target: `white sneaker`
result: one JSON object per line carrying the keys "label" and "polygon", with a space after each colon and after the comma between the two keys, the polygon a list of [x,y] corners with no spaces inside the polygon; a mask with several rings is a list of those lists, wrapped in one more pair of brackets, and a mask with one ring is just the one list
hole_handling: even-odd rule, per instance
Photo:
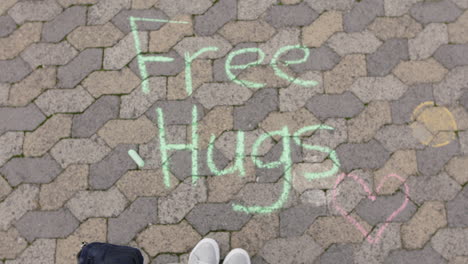
{"label": "white sneaker", "polygon": [[249,255],[245,250],[238,248],[236,248],[229,252],[229,253],[226,257],[223,262],[223,264],[251,264]]}
{"label": "white sneaker", "polygon": [[220,260],[219,246],[215,240],[209,238],[205,238],[199,242],[191,252],[189,258],[188,264],[218,264]]}

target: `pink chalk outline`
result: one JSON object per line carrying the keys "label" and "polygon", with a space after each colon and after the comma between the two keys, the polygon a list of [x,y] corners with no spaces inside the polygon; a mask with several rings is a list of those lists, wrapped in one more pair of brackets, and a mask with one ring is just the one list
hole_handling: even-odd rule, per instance
{"label": "pink chalk outline", "polygon": [[384,225],[380,227],[373,239],[369,234],[360,223],[359,223],[347,212],[337,203],[336,198],[336,189],[339,184],[343,181],[346,176],[350,177],[360,184],[368,195],[368,198],[375,202],[376,196],[372,194],[371,190],[362,178],[355,175],[350,174],[346,175],[343,172],[337,179],[333,190],[332,201],[335,207],[340,213],[344,217],[351,223],[364,235],[369,243],[377,243],[380,239],[382,234],[385,230],[391,221],[407,206],[409,199],[409,188],[404,179],[399,176],[395,174],[390,174],[385,177],[380,183],[375,191],[378,193],[384,183],[391,177],[397,178],[399,180],[403,183],[405,190],[405,199],[401,206],[390,215],[386,220]]}

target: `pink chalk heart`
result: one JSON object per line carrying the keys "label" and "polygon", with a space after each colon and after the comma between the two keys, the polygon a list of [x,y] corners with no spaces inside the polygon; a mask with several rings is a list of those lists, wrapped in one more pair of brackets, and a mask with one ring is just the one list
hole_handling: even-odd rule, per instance
{"label": "pink chalk heart", "polygon": [[340,206],[336,200],[336,190],[338,185],[343,181],[346,176],[354,180],[360,184],[368,195],[368,198],[375,202],[376,197],[371,191],[366,182],[359,177],[355,175],[350,174],[346,175],[343,173],[338,177],[333,190],[332,196],[332,200],[335,207],[337,211],[359,230],[367,239],[368,243],[377,243],[380,239],[382,234],[385,230],[390,222],[401,212],[402,212],[407,205],[409,200],[409,188],[404,179],[399,176],[395,174],[390,174],[385,177],[380,183],[375,191],[378,193],[384,183],[391,177],[396,178],[403,183],[405,190],[405,198],[401,206],[393,212],[390,215],[386,220],[384,225],[379,228],[374,238],[373,239],[360,223],[356,221],[353,217]]}

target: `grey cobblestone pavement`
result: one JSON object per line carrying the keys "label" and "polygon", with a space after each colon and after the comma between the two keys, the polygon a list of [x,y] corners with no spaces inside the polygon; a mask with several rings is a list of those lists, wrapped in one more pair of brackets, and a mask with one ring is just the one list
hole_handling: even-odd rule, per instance
{"label": "grey cobblestone pavement", "polygon": [[203,236],[217,239],[224,257],[230,249],[241,247],[249,251],[253,263],[370,264],[467,264],[468,254],[468,0],[70,0],[0,0],[0,264],[73,264],[81,241],[99,241],[140,247],[148,264],[186,263],[191,249]]}

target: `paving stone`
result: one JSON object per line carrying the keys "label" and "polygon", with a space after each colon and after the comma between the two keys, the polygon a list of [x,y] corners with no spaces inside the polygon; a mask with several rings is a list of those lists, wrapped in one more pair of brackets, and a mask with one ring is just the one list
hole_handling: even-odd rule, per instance
{"label": "paving stone", "polygon": [[233,45],[236,45],[243,42],[264,42],[269,40],[275,33],[275,29],[265,22],[261,20],[254,21],[233,21],[228,23],[222,27],[218,32]]}
{"label": "paving stone", "polygon": [[427,147],[423,150],[419,150],[416,152],[419,172],[425,175],[434,175],[438,173],[443,167],[451,158],[459,153],[459,145],[455,141],[450,144],[437,148],[433,148]]}
{"label": "paving stone", "polygon": [[29,263],[44,264],[53,263],[54,259],[56,244],[55,240],[51,239],[38,239],[33,242],[30,246],[23,251],[19,257],[14,260],[6,260],[5,264],[12,264]]}
{"label": "paving stone", "polygon": [[25,239],[21,237],[19,233],[14,227],[11,228],[4,232],[0,231],[1,236],[0,237],[0,257],[3,259],[13,259],[27,247],[27,243]]}
{"label": "paving stone", "polygon": [[252,96],[252,92],[247,88],[243,86],[239,86],[235,84],[213,83],[206,83],[199,87],[193,96],[205,107],[210,109],[218,105],[242,105]]}
{"label": "paving stone", "polygon": [[297,45],[300,41],[300,35],[301,31],[297,28],[292,27],[283,28],[277,29],[277,34],[273,36],[270,40],[258,46],[261,50],[263,50],[265,54],[265,58],[262,64],[266,64],[270,62],[277,51],[281,48],[288,45]]}
{"label": "paving stone", "polygon": [[282,27],[303,26],[309,25],[318,17],[318,13],[309,7],[305,2],[301,4],[293,5],[274,5],[269,8],[266,12],[265,16],[265,20],[271,25],[276,28]]}
{"label": "paving stone", "polygon": [[121,143],[128,144],[141,144],[146,143],[156,136],[156,127],[149,119],[143,116],[138,119],[134,120],[128,120],[118,119],[112,120],[108,122],[101,128],[98,130],[97,134],[104,139],[109,146],[114,147]]}
{"label": "paving stone", "polygon": [[396,100],[400,98],[407,90],[407,86],[394,76],[392,75],[388,75],[384,77],[362,77],[358,79],[351,85],[350,89],[359,99],[365,103],[376,100]]}
{"label": "paving stone", "polygon": [[2,149],[0,151],[0,166],[3,166],[12,156],[20,155],[23,151],[24,132],[7,132],[0,136],[0,145],[2,145]]}
{"label": "paving stone", "polygon": [[268,9],[269,7],[278,2],[275,0],[238,0],[237,13],[237,18],[240,20],[254,20],[256,19]]}
{"label": "paving stone", "polygon": [[445,67],[449,69],[452,69],[459,66],[464,66],[468,65],[468,56],[466,55],[468,52],[468,45],[443,45],[438,48],[434,54],[434,58]]}
{"label": "paving stone", "polygon": [[424,147],[413,135],[412,129],[408,126],[404,125],[388,125],[381,128],[376,134],[375,139],[379,141],[388,151],[393,152],[397,150],[414,148],[415,149],[423,149]]}
{"label": "paving stone", "polygon": [[188,179],[177,186],[175,190],[171,192],[168,196],[158,199],[158,217],[159,223],[166,224],[172,224],[180,222],[195,206],[197,204],[206,201],[207,197],[207,188],[206,184],[204,180],[199,180],[194,187],[191,183],[192,179]]}
{"label": "paving stone", "polygon": [[27,21],[47,21],[51,20],[63,11],[62,7],[53,0],[45,0],[43,1],[21,1],[17,3],[10,9],[9,8],[8,14],[14,19],[17,24],[22,24]]}
{"label": "paving stone", "polygon": [[2,15],[4,16],[0,16],[0,37],[7,37],[10,33],[14,32],[17,27],[15,22],[11,17],[7,15]]}
{"label": "paving stone", "polygon": [[345,92],[353,83],[358,77],[362,77],[367,75],[366,67],[366,63],[365,56],[360,54],[353,54],[344,56],[340,62],[330,71],[324,73],[324,88],[327,93],[339,94]]}
{"label": "paving stone", "polygon": [[[213,74],[220,74],[221,71],[223,75],[225,75],[224,68],[224,62],[222,66],[223,70],[214,71],[211,60],[195,60],[191,66],[192,80],[192,91],[195,91],[200,86],[205,83],[212,82],[213,80]],[[183,100],[189,97],[189,95],[186,90],[185,75],[185,70],[174,77],[168,77],[167,86],[167,100]],[[228,81],[227,76],[221,81]],[[216,65],[217,60],[213,63]]]}
{"label": "paving stone", "polygon": [[59,174],[61,170],[59,166],[55,160],[48,154],[47,154],[39,158],[25,158],[21,157],[12,159],[7,162],[0,171],[5,176],[11,186],[17,186],[23,182],[30,183],[46,183],[50,182]]}
{"label": "paving stone", "polygon": [[404,61],[400,62],[393,72],[398,78],[408,85],[412,85],[418,83],[437,83],[442,81],[448,71],[434,59],[431,58],[423,61]]}
{"label": "paving stone", "polygon": [[302,28],[302,44],[309,47],[320,47],[330,37],[336,32],[343,31],[343,25],[342,13],[337,11],[327,11],[322,14],[312,23],[308,26]]}
{"label": "paving stone", "polygon": [[108,239],[109,243],[118,243],[125,244],[131,241],[136,234],[148,225],[156,223],[157,219],[157,198],[153,197],[141,197],[136,200],[123,212],[116,218],[109,219],[108,224]]}
{"label": "paving stone", "polygon": [[201,234],[204,235],[211,231],[223,230],[224,231],[236,231],[241,229],[250,218],[250,215],[246,214],[242,212],[238,212],[234,211],[231,204],[226,204],[207,203],[203,204],[197,204],[192,210],[186,217],[187,221]]}
{"label": "paving stone", "polygon": [[140,86],[133,90],[133,92],[128,95],[121,96],[120,114],[120,118],[138,118],[143,114],[157,101],[162,99],[166,99],[166,79],[159,77],[153,77],[148,79],[149,83],[149,87],[152,87],[149,94],[145,94]]}
{"label": "paving stone", "polygon": [[[112,23],[124,33],[127,34],[131,32],[131,27],[129,21],[129,17],[148,18],[153,19],[157,18],[158,19],[167,20],[168,18],[161,10],[157,9],[135,10],[128,10],[126,9],[122,11],[112,19]],[[157,30],[162,27],[166,23],[161,23],[149,21],[140,21],[137,23],[138,27],[138,31],[150,31]]]}
{"label": "paving stone", "polygon": [[145,9],[150,8],[154,5],[158,3],[158,0],[133,0],[132,3],[132,9]]}
{"label": "paving stone", "polygon": [[457,256],[457,257],[452,258],[449,263],[450,264],[462,264],[466,262],[467,260],[468,262],[468,257],[461,256]]}
{"label": "paving stone", "polygon": [[43,184],[40,191],[39,196],[39,201],[40,205],[43,210],[56,210],[61,208],[66,201],[74,195],[76,191],[83,190],[88,187],[88,165],[71,165],[64,170],[53,182],[47,184]]}
{"label": "paving stone", "polygon": [[11,86],[9,84],[3,83],[1,84],[0,85],[0,106],[4,106],[8,104],[9,91]]}
{"label": "paving stone", "polygon": [[432,237],[431,241],[432,247],[446,259],[451,259],[456,256],[462,256],[467,254],[468,250],[468,230],[465,228],[442,228]]}
{"label": "paving stone", "polygon": [[[174,76],[178,74],[184,70],[185,66],[185,62],[183,57],[178,54],[175,50],[169,51],[171,52],[159,54],[164,57],[169,57],[175,59],[171,62],[168,62],[164,64],[156,63],[151,63],[146,65],[148,76]],[[134,58],[128,66],[132,69],[132,71],[136,74],[141,78],[141,74],[139,69],[138,62],[137,58]],[[123,51],[126,52],[128,51]]]}
{"label": "paving stone", "polygon": [[110,47],[114,45],[124,36],[122,32],[111,23],[109,22],[103,25],[83,26],[78,27],[74,30],[68,35],[67,39],[76,49],[83,50],[87,48],[106,47]]}
{"label": "paving stone", "polygon": [[367,56],[367,69],[369,76],[384,76],[390,73],[395,66],[402,60],[409,60],[408,49],[408,44],[407,40],[401,39],[389,39],[382,44],[375,52]]}
{"label": "paving stone", "polygon": [[453,0],[452,2],[456,4],[459,7],[464,9],[468,8],[468,1],[464,0]]}
{"label": "paving stone", "polygon": [[411,16],[423,24],[434,23],[453,22],[462,12],[455,4],[450,1],[444,0],[445,1],[427,2],[420,2],[415,4],[411,7],[410,12]]}
{"label": "paving stone", "polygon": [[84,241],[106,241],[106,234],[107,228],[106,219],[92,218],[82,223],[71,235],[64,239],[57,239],[56,256],[56,262],[54,263],[61,264],[71,263],[76,261],[77,248],[76,247]]}
{"label": "paving stone", "polygon": [[70,164],[78,163],[79,164],[95,163],[101,160],[110,152],[110,148],[98,137],[94,136],[86,139],[77,139],[75,138],[63,139],[56,144],[50,151],[51,155],[58,161],[63,168],[65,168]]}
{"label": "paving stone", "polygon": [[346,172],[359,168],[377,169],[382,167],[389,158],[389,153],[378,141],[372,140],[367,143],[357,144],[351,144],[351,143],[340,145],[336,150],[339,158],[342,164],[341,168]]}
{"label": "paving stone", "polygon": [[348,244],[334,244],[325,251],[318,259],[317,263],[322,264],[332,264],[337,263],[350,264],[354,264],[353,260],[354,256],[354,249],[352,245]]}
{"label": "paving stone", "polygon": [[315,207],[309,204],[302,204],[286,209],[280,213],[280,233],[281,237],[286,237],[299,236],[303,234],[316,219],[318,216],[322,216],[326,214],[326,206]]}
{"label": "paving stone", "polygon": [[227,106],[219,106],[214,108],[204,116],[199,125],[197,132],[199,136],[198,141],[198,146],[203,149],[208,147],[210,140],[211,136],[219,137],[224,131],[232,130],[233,126],[233,117],[232,115],[233,111],[233,107]]}
{"label": "paving stone", "polygon": [[289,262],[296,263],[305,263],[309,261],[312,261],[318,257],[323,251],[322,247],[318,244],[308,235],[304,235],[299,237],[283,238],[276,238],[278,239],[267,241],[261,252],[261,256],[270,263],[285,263]]}
{"label": "paving stone", "polygon": [[[131,61],[137,54],[135,47],[134,41],[134,37],[132,33],[129,33],[124,37],[116,44],[112,47],[106,48],[104,49],[104,53],[103,68],[113,70],[121,69]],[[141,52],[148,52],[148,34],[144,32],[138,32],[138,37],[140,41],[140,46]]]}
{"label": "paving stone", "polygon": [[410,9],[415,3],[421,2],[424,0],[385,0],[384,7],[386,16],[390,16],[397,17],[403,15],[409,11]]}
{"label": "paving stone", "polygon": [[409,87],[408,89],[400,99],[395,101],[391,102],[391,107],[392,117],[393,123],[397,124],[401,124],[408,123],[412,121],[412,114],[415,108],[422,103],[429,101],[433,101],[434,99],[432,95],[432,86],[428,84],[420,84]]}
{"label": "paving stone", "polygon": [[453,157],[446,165],[445,169],[448,174],[457,181],[460,185],[464,185],[467,181],[468,183],[468,178],[465,169],[465,165],[468,160],[468,156],[464,155],[466,156],[461,156]]}
{"label": "paving stone", "polygon": [[80,86],[75,87],[77,88],[71,89],[50,89],[43,93],[37,98],[35,102],[38,107],[48,116],[58,113],[68,113],[83,112],[88,106],[92,104],[94,100],[90,94]]}
{"label": "paving stone", "polygon": [[8,105],[13,106],[25,106],[42,93],[44,90],[49,89],[54,87],[56,83],[56,72],[55,68],[51,67],[45,68],[40,68],[36,70],[31,74],[21,81],[11,86],[9,93],[9,97],[7,94],[8,101]]}
{"label": "paving stone", "polygon": [[467,204],[468,198],[468,188],[465,186],[460,193],[458,193],[456,197],[452,201],[447,202],[447,215],[448,223],[450,227],[464,227],[468,226],[468,208]]}
{"label": "paving stone", "polygon": [[390,106],[389,102],[373,101],[356,117],[348,121],[347,124],[349,132],[348,133],[349,142],[361,143],[366,142],[373,138],[375,134],[383,125],[388,124],[392,122],[391,115]]}
{"label": "paving stone", "polygon": [[21,80],[29,74],[32,70],[28,63],[23,60],[22,58],[18,57],[14,58],[16,59],[0,61],[0,82],[5,83],[13,83]]}
{"label": "paving stone", "polygon": [[305,106],[315,116],[320,119],[324,119],[332,117],[352,117],[360,113],[364,109],[364,105],[353,94],[349,92],[344,93],[339,95],[316,95],[309,99]]}
{"label": "paving stone", "polygon": [[68,7],[72,5],[80,5],[95,4],[99,1],[97,0],[58,0],[56,1],[64,7],[64,8]]}
{"label": "paving stone", "polygon": [[42,40],[46,42],[58,42],[62,40],[69,33],[73,31],[76,27],[86,25],[86,15],[87,9],[83,6],[73,6],[65,10],[51,21],[44,24],[42,31]]}
{"label": "paving stone", "polygon": [[114,17],[114,16],[118,14],[120,10],[125,9],[129,9],[131,6],[131,0],[103,0],[94,5],[90,7],[88,11],[87,24],[90,25],[99,25],[104,24]]}
{"label": "paving stone", "polygon": [[0,200],[2,200],[8,196],[11,193],[12,189],[10,185],[8,183],[3,177],[4,176],[0,175]]}
{"label": "paving stone", "polygon": [[208,36],[212,35],[225,24],[230,21],[236,19],[237,15],[237,1],[233,0],[220,0],[211,7],[202,15],[195,17],[194,26],[194,31],[199,35],[204,36]]}
{"label": "paving stone", "polygon": [[466,74],[468,71],[468,67],[465,66],[455,68],[449,72],[447,74],[442,82],[434,85],[434,93],[435,103],[438,105],[446,105],[454,103],[461,96],[463,88],[467,87],[468,82],[468,78]]}
{"label": "paving stone", "polygon": [[468,43],[468,37],[466,37],[466,27],[468,24],[468,12],[465,11],[457,20],[453,23],[448,24],[448,28],[449,40],[452,43],[460,44],[464,44]]}
{"label": "paving stone", "polygon": [[[236,141],[237,135],[237,131],[226,131],[217,139],[215,143],[215,147],[221,151],[225,157],[226,157],[230,160],[233,160],[235,156],[235,151],[237,143]],[[252,148],[258,137],[266,132],[261,129],[256,129],[249,131],[245,131],[245,141],[244,143],[245,153],[250,154],[252,153]],[[259,146],[258,153],[259,156],[262,156],[269,152],[271,148],[276,144],[270,136],[263,142],[261,146]]]}
{"label": "paving stone", "polygon": [[179,14],[203,14],[206,10],[212,6],[212,1],[208,0],[159,0],[158,7],[165,12],[168,16],[172,17]]}
{"label": "paving stone", "polygon": [[392,251],[385,260],[385,264],[396,263],[408,264],[413,263],[425,263],[429,264],[446,263],[446,260],[441,257],[437,252],[433,250],[429,245],[420,250],[409,251],[405,250],[400,250]]}
{"label": "paving stone", "polygon": [[72,121],[71,116],[67,115],[54,115],[49,119],[41,126],[33,132],[26,133],[24,140],[24,154],[26,157],[33,156],[41,156],[47,152],[51,148],[61,139],[70,136]]}
{"label": "paving stone", "polygon": [[382,42],[376,38],[374,34],[369,31],[365,31],[361,32],[348,33],[340,32],[336,33],[327,41],[329,46],[337,53],[341,56],[353,53],[360,53],[369,54],[375,52]]}
{"label": "paving stone", "polygon": [[303,204],[312,205],[316,207],[319,207],[323,205],[326,205],[326,201],[325,192],[321,190],[308,190],[303,192],[300,197],[301,201]]}
{"label": "paving stone", "polygon": [[0,108],[0,124],[2,124],[0,127],[0,135],[7,131],[18,130],[25,130],[29,131],[33,130],[41,123],[45,120],[45,117],[39,109],[34,104],[30,104],[25,107],[21,107],[13,108],[4,107]]}
{"label": "paving stone", "polygon": [[208,46],[214,46],[219,50],[204,53],[197,57],[197,59],[214,59],[222,57],[226,55],[230,51],[232,47],[227,40],[217,35],[212,37],[186,37],[178,43],[174,48],[180,56],[184,56],[187,52],[191,55],[195,54],[197,52],[201,49]]}
{"label": "paving stone", "polygon": [[[375,174],[374,178],[377,183],[381,182],[386,176],[393,173],[399,175],[402,179],[406,180],[410,175],[416,175],[418,171],[416,157],[416,152],[413,150],[399,150],[394,152],[385,165],[374,173]],[[398,190],[403,183],[397,179],[392,178],[388,178],[385,184],[380,188],[379,193],[383,195],[386,194],[392,194]]]}
{"label": "paving stone", "polygon": [[411,60],[423,60],[429,58],[440,46],[448,43],[447,25],[443,24],[437,24],[433,23],[426,26],[415,38],[408,40],[409,55]]}
{"label": "paving stone", "polygon": [[40,31],[42,27],[41,23],[26,23],[13,32],[10,36],[0,39],[0,44],[2,47],[0,54],[0,60],[7,60],[15,58],[19,53],[31,44],[40,41]]}
{"label": "paving stone", "polygon": [[315,0],[305,0],[314,10],[320,13],[325,10],[338,10],[343,11],[350,10],[354,4],[354,1],[350,0],[332,0],[324,2],[325,1]]}
{"label": "paving stone", "polygon": [[81,221],[82,221],[90,217],[115,217],[119,215],[125,208],[128,202],[125,197],[117,188],[114,187],[106,191],[79,191],[66,203],[66,207]]}
{"label": "paving stone", "polygon": [[90,137],[94,134],[108,121],[112,119],[116,119],[118,116],[120,99],[116,96],[103,96],[98,99],[90,106],[82,114],[74,115],[73,119],[72,130],[72,137],[78,137],[86,138]]}
{"label": "paving stone", "polygon": [[358,32],[363,30],[378,16],[384,16],[384,0],[373,1],[369,0],[364,0],[355,4],[352,9],[343,16],[343,20],[344,30],[347,32]]}
{"label": "paving stone", "polygon": [[155,31],[151,31],[149,35],[150,40],[149,43],[149,52],[168,52],[171,48],[185,37],[189,36],[193,34],[193,23],[191,17],[187,15],[179,15],[171,19],[177,21],[181,21],[188,22],[183,24],[177,23],[167,23],[162,26],[159,30]]}
{"label": "paving stone", "polygon": [[[356,264],[374,264],[383,263],[388,254],[393,250],[397,249],[401,247],[401,241],[400,236],[398,231],[400,228],[401,223],[389,223],[385,231],[382,235],[378,243],[362,243],[359,249],[355,250],[354,260]],[[371,232],[369,236],[374,237],[379,230],[383,224],[381,224]]]}
{"label": "paving stone", "polygon": [[332,49],[325,45],[318,48],[310,49],[310,55],[304,63],[300,64],[291,65],[290,67],[294,72],[299,73],[304,73],[308,71],[324,71],[333,69],[334,66],[338,64],[340,60],[340,56],[337,55]]}
{"label": "paving stone", "polygon": [[116,184],[123,193],[130,201],[134,201],[137,197],[142,196],[165,196],[168,194],[177,186],[178,182],[174,176],[170,175],[170,187],[165,187],[163,181],[163,173],[159,170],[142,170],[140,171],[129,171],[123,176],[120,179]]}
{"label": "paving stone", "polygon": [[70,62],[67,65],[59,67],[57,77],[59,81],[58,86],[64,88],[73,88],[80,82],[90,73],[95,70],[100,69],[102,64],[102,51],[99,49],[86,49],[78,55]]}
{"label": "paving stone", "polygon": [[462,153],[464,154],[468,154],[468,132],[460,132],[457,134],[459,134],[461,149]]}
{"label": "paving stone", "polygon": [[96,71],[90,74],[82,83],[83,87],[87,89],[93,97],[97,98],[104,94],[128,94],[139,85],[140,81],[138,77],[128,68],[124,68],[123,70],[119,71]]}
{"label": "paving stone", "polygon": [[407,183],[410,189],[410,196],[413,201],[421,205],[424,201],[447,201],[452,200],[461,189],[460,185],[450,178],[446,173],[443,172],[435,176],[413,176],[409,177]]}
{"label": "paving stone", "polygon": [[61,209],[54,211],[29,211],[18,220],[15,225],[21,235],[27,240],[31,242],[37,238],[63,238],[67,236],[77,228],[79,224],[78,220],[66,209]]}
{"label": "paving stone", "polygon": [[36,68],[39,66],[64,65],[71,61],[79,53],[67,41],[63,41],[57,44],[53,43],[36,43],[31,45],[27,48],[21,53],[21,57],[30,64],[32,68]]}
{"label": "paving stone", "polygon": [[[422,31],[422,25],[415,21],[410,15],[404,15],[400,17],[377,17],[371,25],[367,28],[376,35],[375,36],[379,38],[384,41],[394,38],[406,38],[410,39],[416,37],[418,33]],[[394,0],[392,1],[385,1],[385,3],[390,2],[398,2]]]}
{"label": "paving stone", "polygon": [[11,194],[4,200],[0,204],[0,229],[4,231],[8,230],[13,222],[19,219],[28,211],[36,209],[38,205],[38,200],[39,188],[34,185],[24,184],[13,190]]}
{"label": "paving stone", "polygon": [[151,263],[152,264],[164,264],[179,263],[179,258],[177,255],[173,254],[159,254],[156,258],[155,257]]}
{"label": "paving stone", "polygon": [[[283,88],[289,86],[292,82],[288,80],[278,77],[272,67],[265,65],[260,65],[256,67],[252,67],[241,72],[235,77],[241,81],[245,80],[257,83],[263,84],[265,88]],[[296,76],[290,69],[283,66],[281,70],[285,71],[288,76]],[[247,85],[242,85],[243,87]],[[213,69],[216,71],[216,68]]]}
{"label": "paving stone", "polygon": [[202,237],[185,221],[183,221],[176,225],[152,225],[138,235],[136,241],[142,248],[152,256],[156,256],[160,253],[177,253],[186,252],[197,244]]}
{"label": "paving stone", "polygon": [[149,119],[155,123],[157,123],[156,109],[160,107],[163,113],[164,121],[164,125],[188,125],[192,123],[192,118],[191,114],[194,107],[195,106],[198,112],[197,117],[197,121],[201,120],[204,117],[203,106],[195,100],[189,98],[189,99],[181,101],[182,100],[174,100],[162,101],[156,102],[154,106],[150,107],[146,113],[146,115]]}
{"label": "paving stone", "polygon": [[271,112],[259,125],[259,127],[266,131],[274,131],[281,130],[286,125],[291,134],[300,129],[304,127],[320,123],[320,121],[315,117],[305,108],[302,108],[298,110],[293,112]]}
{"label": "paving stone", "polygon": [[313,96],[318,93],[323,93],[324,90],[323,85],[323,81],[322,74],[318,72],[309,72],[299,76],[299,78],[307,80],[314,80],[318,82],[318,85],[311,87],[305,87],[301,85],[292,83],[291,85],[285,88],[279,90],[279,109],[286,112],[291,111],[295,111],[305,106],[307,100]]}
{"label": "paving stone", "polygon": [[7,1],[2,1],[1,5],[0,6],[0,14],[2,14],[6,11],[11,7],[15,5],[18,1],[19,0],[5,0]]}

